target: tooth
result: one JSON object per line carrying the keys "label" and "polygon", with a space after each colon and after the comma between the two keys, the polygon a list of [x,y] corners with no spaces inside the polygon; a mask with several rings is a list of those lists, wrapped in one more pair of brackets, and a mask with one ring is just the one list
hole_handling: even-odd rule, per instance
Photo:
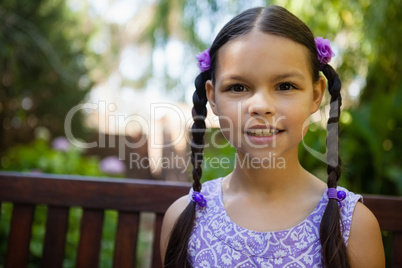
{"label": "tooth", "polygon": [[271,136],[276,134],[279,133],[279,130],[275,129],[271,129],[270,128],[266,129],[255,129],[249,130],[246,132],[250,135],[257,136]]}

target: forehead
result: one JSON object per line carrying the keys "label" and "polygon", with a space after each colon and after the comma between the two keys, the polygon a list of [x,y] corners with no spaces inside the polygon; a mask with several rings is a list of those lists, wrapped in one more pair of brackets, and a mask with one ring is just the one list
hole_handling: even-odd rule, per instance
{"label": "forehead", "polygon": [[218,59],[217,68],[215,73],[217,77],[236,74],[249,75],[277,75],[284,72],[295,71],[303,74],[307,78],[312,79],[311,70],[308,55],[309,57],[308,48],[287,38],[261,32],[255,29],[251,32],[228,42],[218,51]]}

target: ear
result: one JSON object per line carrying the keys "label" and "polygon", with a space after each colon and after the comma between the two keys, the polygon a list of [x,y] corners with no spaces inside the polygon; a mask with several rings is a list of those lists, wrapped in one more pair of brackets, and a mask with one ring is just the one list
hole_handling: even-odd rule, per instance
{"label": "ear", "polygon": [[313,99],[311,109],[311,114],[315,113],[318,109],[321,103],[322,99],[323,98],[326,86],[326,81],[324,77],[322,76],[320,76],[319,80],[314,84],[313,89]]}
{"label": "ear", "polygon": [[215,95],[215,88],[211,80],[208,80],[205,85],[207,98],[212,110],[215,115],[218,115],[217,110]]}

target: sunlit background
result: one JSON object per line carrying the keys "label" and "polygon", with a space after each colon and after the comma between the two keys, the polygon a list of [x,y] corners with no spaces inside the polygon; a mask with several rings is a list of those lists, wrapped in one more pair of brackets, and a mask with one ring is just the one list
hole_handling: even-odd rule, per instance
{"label": "sunlit background", "polygon": [[[1,38],[1,63],[0,144],[2,169],[58,173],[76,173],[86,175],[114,175],[98,162],[113,159],[124,163],[113,172],[118,176],[172,180],[189,180],[188,165],[167,168],[151,160],[178,156],[188,158],[188,129],[191,124],[191,102],[194,89],[193,81],[198,73],[195,55],[209,46],[220,29],[231,17],[248,8],[268,4],[282,5],[298,16],[310,26],[315,35],[330,39],[336,56],[331,63],[340,74],[343,84],[343,100],[341,150],[344,166],[344,184],[356,191],[396,194],[402,194],[402,174],[400,162],[401,116],[401,82],[400,45],[401,21],[398,14],[401,5],[399,0],[374,2],[368,0],[352,1],[218,1],[52,0],[22,3],[4,0],[0,6]],[[329,100],[324,100],[322,110],[315,116],[304,144],[318,152],[325,153],[325,110]],[[301,147],[300,157],[303,165],[325,181],[325,165]],[[223,149],[206,148],[205,155],[233,156],[233,148],[227,146]],[[149,160],[145,168],[136,169],[130,162],[131,153],[139,154],[144,161]],[[205,166],[204,179],[210,179],[227,173],[231,170],[218,170]],[[208,125],[214,131],[219,126],[209,112]],[[78,165],[83,161],[94,168],[89,172]],[[66,145],[63,150],[57,149],[57,142],[64,139]],[[66,156],[73,164],[63,168]]]}
{"label": "sunlit background", "polygon": [[[315,35],[330,39],[336,56],[331,63],[340,75],[343,83],[343,100],[341,150],[344,165],[343,184],[357,191],[390,194],[402,194],[401,145],[401,89],[400,36],[402,24],[398,14],[401,4],[399,0],[374,2],[368,0],[352,1],[263,1],[229,0],[225,1],[53,0],[42,0],[35,3],[3,0],[0,5],[1,45],[0,131],[1,169],[11,170],[92,175],[111,175],[168,180],[189,180],[189,168],[185,165],[166,168],[151,159],[179,156],[183,159],[188,158],[188,129],[191,124],[192,94],[194,90],[194,79],[198,73],[195,55],[209,46],[222,26],[236,14],[250,7],[277,4],[286,7],[309,25]],[[306,145],[317,152],[325,153],[326,97],[320,111],[313,118],[310,130],[300,151],[300,157],[303,165],[325,181],[325,165],[305,150]],[[227,146],[222,149],[206,148],[205,155],[233,156],[233,148]],[[204,180],[228,173],[231,169],[217,170],[205,165]],[[140,155],[144,162],[149,161],[145,168],[136,168],[129,162],[133,153]],[[210,112],[207,123],[211,131],[206,135],[207,141],[219,125]],[[120,169],[105,170],[99,161],[115,163],[123,162]],[[92,167],[88,172],[78,164],[86,162]],[[66,143],[62,150],[57,149],[57,141]],[[71,162],[70,167],[64,167],[65,157]]]}
{"label": "sunlit background", "polygon": [[[272,4],[284,6],[304,21],[312,30],[315,35],[330,39],[336,56],[331,63],[341,76],[343,102],[341,120],[341,153],[343,168],[340,184],[355,192],[389,195],[402,195],[402,62],[402,22],[400,14],[402,7],[401,0],[341,0],[323,1],[319,0],[277,1],[243,0],[48,0],[26,1],[0,0],[0,169],[27,172],[87,175],[186,181],[190,180],[188,129],[191,125],[192,94],[194,90],[194,80],[198,72],[195,55],[209,47],[217,33],[230,18],[247,8]],[[319,112],[314,115],[308,133],[300,147],[300,160],[306,168],[322,179],[326,180],[326,165],[310,153],[308,149],[325,154],[327,96]],[[213,141],[220,146],[210,146],[203,151],[205,158],[228,158],[232,167],[234,151],[219,133],[217,122],[209,111],[207,126],[206,143]],[[203,168],[203,181],[227,174],[231,168],[215,168],[205,164]],[[101,267],[108,267],[111,245],[105,244],[103,248],[107,252],[101,261]],[[40,243],[33,242],[32,255],[40,255]],[[64,266],[69,267],[74,257],[69,257]],[[148,267],[145,256],[140,267]],[[154,161],[162,158],[168,160],[165,164]],[[34,235],[40,236],[40,231],[34,231]]]}

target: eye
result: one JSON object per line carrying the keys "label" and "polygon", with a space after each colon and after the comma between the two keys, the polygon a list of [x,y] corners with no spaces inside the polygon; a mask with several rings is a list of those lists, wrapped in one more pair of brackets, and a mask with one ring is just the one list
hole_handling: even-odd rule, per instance
{"label": "eye", "polygon": [[281,91],[289,91],[293,89],[296,89],[296,87],[290,83],[285,82],[287,83],[282,83],[278,86],[278,90]]}
{"label": "eye", "polygon": [[227,89],[233,92],[239,93],[241,92],[245,92],[249,90],[244,86],[239,84],[236,84],[231,86]]}

